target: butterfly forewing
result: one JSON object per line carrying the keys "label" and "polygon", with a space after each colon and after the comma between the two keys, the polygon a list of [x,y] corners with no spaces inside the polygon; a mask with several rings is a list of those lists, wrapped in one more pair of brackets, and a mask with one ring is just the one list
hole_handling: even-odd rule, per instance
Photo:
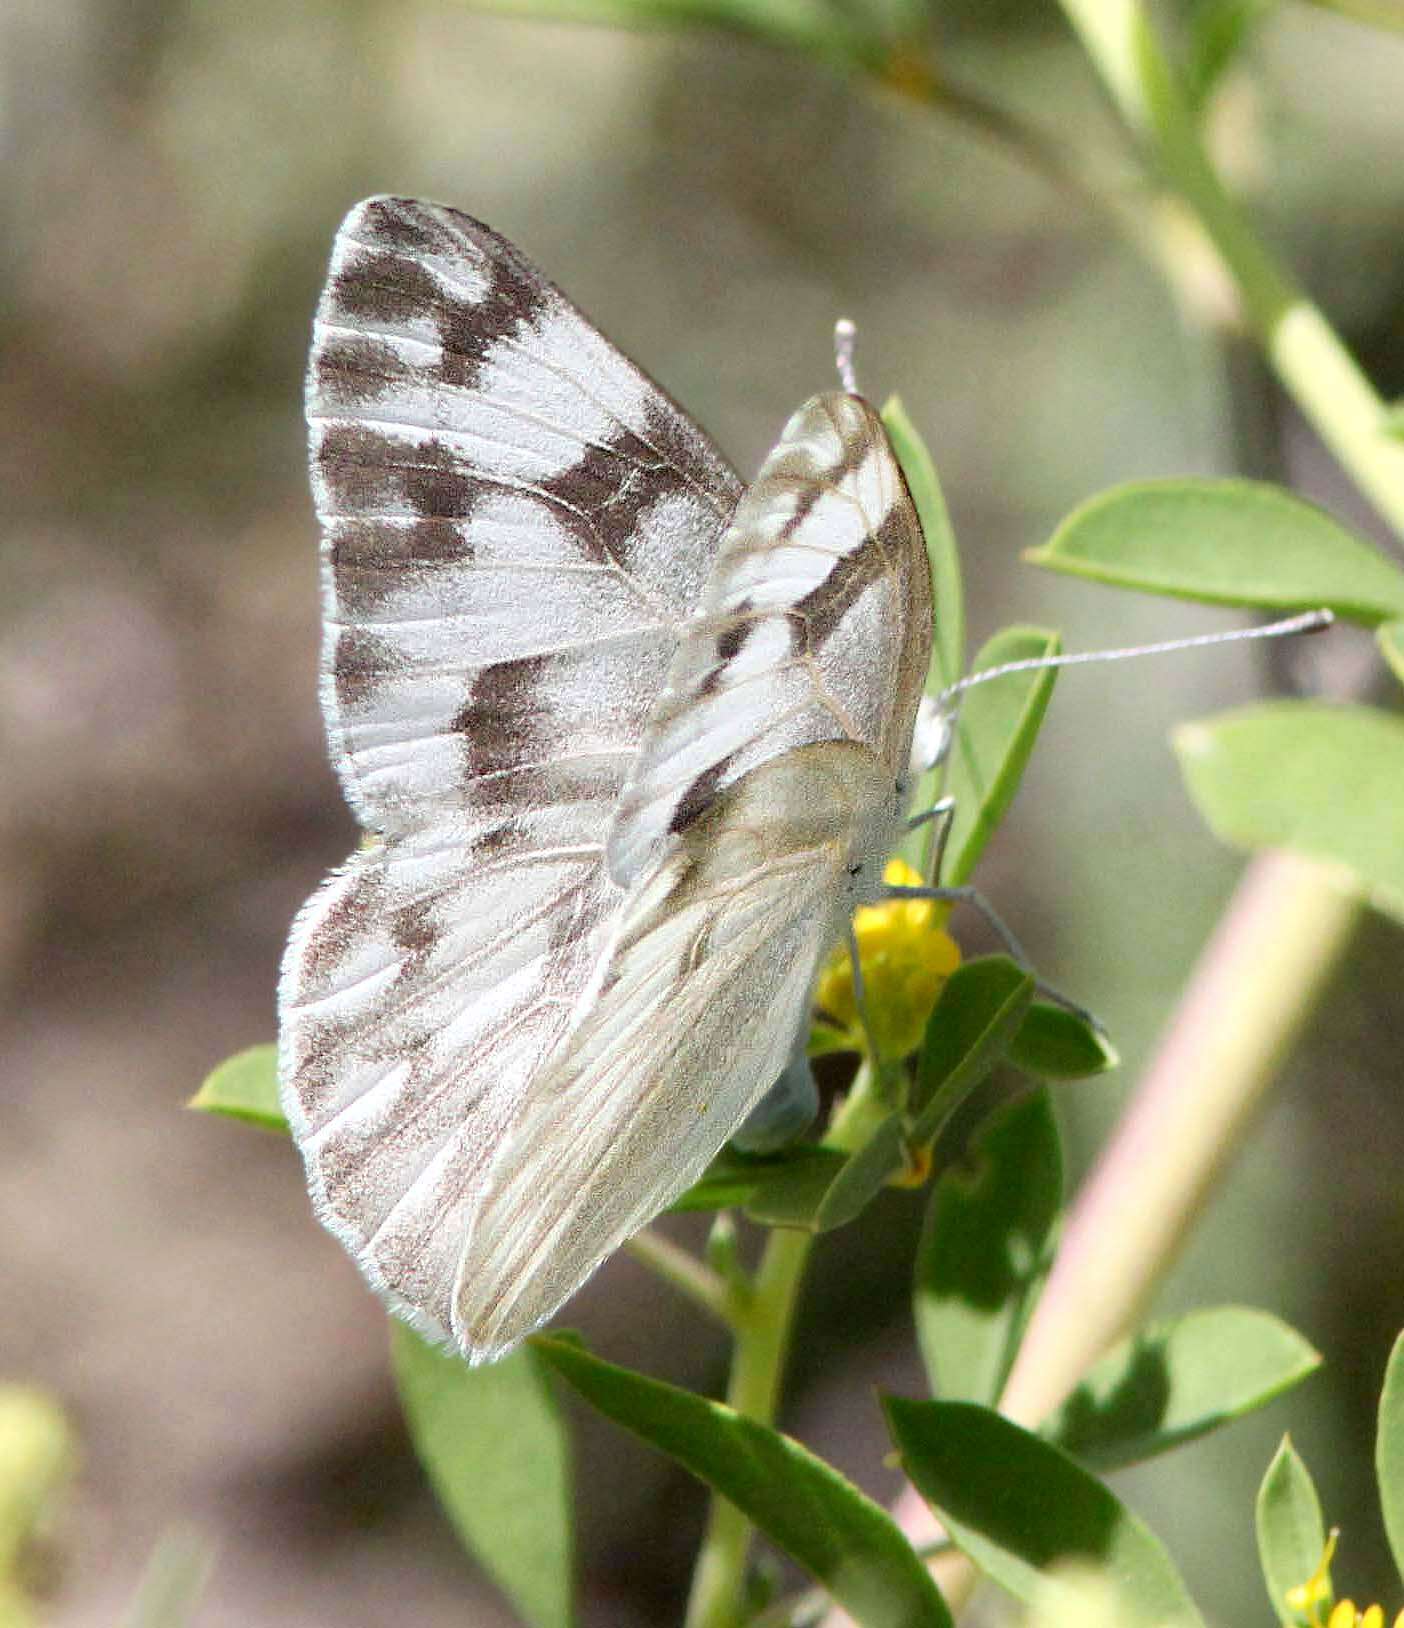
{"label": "butterfly forewing", "polygon": [[430,1333],[448,1333],[452,1285],[489,1162],[599,965],[621,897],[603,870],[603,835],[679,637],[741,488],[704,435],[505,241],[457,211],[407,200],[369,199],[343,222],[315,327],[307,400],[314,496],[322,525],[326,624],[323,699],[333,760],[371,840],[307,905],[291,937],[280,995],[283,1093],[320,1213],[394,1306]]}
{"label": "butterfly forewing", "polygon": [[679,645],[613,821],[609,841],[610,873],[626,885],[725,788],[762,763],[801,745],[844,739],[871,749],[896,776],[904,771],[929,653],[932,615],[929,565],[915,512],[882,422],[866,400],[837,391],[815,398],[794,415],[734,514],[696,613]]}

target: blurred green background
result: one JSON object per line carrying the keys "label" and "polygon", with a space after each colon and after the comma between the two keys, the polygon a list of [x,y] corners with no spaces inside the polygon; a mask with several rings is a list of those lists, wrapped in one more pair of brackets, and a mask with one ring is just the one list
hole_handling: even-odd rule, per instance
{"label": "blurred green background", "polygon": [[[46,1387],[68,1407],[82,1443],[79,1474],[32,1567],[45,1621],[74,1628],[118,1622],[154,1543],[177,1525],[206,1535],[215,1558],[200,1625],[505,1624],[507,1613],[455,1547],[410,1458],[387,1377],[383,1314],[310,1214],[293,1151],[278,1140],[181,1111],[204,1072],[231,1050],[272,1036],[277,959],[294,908],[354,839],[324,756],[316,700],[316,536],[305,483],[299,395],[309,321],[336,221],[362,194],[387,189],[451,201],[509,235],[706,426],[748,475],[795,404],[832,381],[832,321],[857,320],[859,380],[876,399],[898,389],[937,456],[965,553],[974,641],[1013,619],[1058,626],[1074,649],[1224,625],[1227,617],[1051,579],[1018,563],[1076,501],[1121,478],[1239,470],[1282,479],[1381,536],[1247,348],[1199,330],[1102,222],[957,123],[768,47],[717,34],[639,35],[485,16],[444,0],[302,4],[285,0],[10,0],[0,17],[6,182],[0,202],[0,480],[0,967],[6,987],[0,1176],[0,1377]],[[1127,1496],[1167,1540],[1212,1622],[1267,1621],[1251,1540],[1251,1489],[1289,1423],[1344,1534],[1336,1577],[1354,1596],[1396,1605],[1367,1473],[1374,1391],[1404,1308],[1399,933],[1374,922],[1188,1251],[1164,1304],[1248,1300],[1293,1320],[1329,1357],[1325,1377],[1234,1430],[1124,1479]],[[1078,1171],[1112,1121],[1238,869],[1192,818],[1165,741],[1170,725],[1281,682],[1346,687],[1360,651],[1345,633],[1294,652],[1213,654],[1064,678],[1025,789],[980,879],[1050,977],[1104,1017],[1126,1066],[1062,1098]],[[1270,15],[1212,110],[1221,147],[1258,218],[1390,395],[1404,394],[1404,42],[1302,4]],[[918,1203],[894,1195],[821,1249],[797,1347],[787,1424],[884,1499],[896,1492],[870,1387],[921,1388],[903,1294]],[[703,1498],[678,1472],[582,1416],[581,1510],[586,1628],[676,1622]],[[1116,136],[1087,67],[1051,6],[942,1],[936,29],[951,71],[1062,135],[1114,151]],[[605,1355],[696,1385],[715,1378],[721,1350],[688,1309],[621,1258],[569,1312]]]}

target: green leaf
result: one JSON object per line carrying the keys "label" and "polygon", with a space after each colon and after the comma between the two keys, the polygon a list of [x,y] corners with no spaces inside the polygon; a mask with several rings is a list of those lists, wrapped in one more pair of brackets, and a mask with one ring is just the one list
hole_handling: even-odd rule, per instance
{"label": "green leaf", "polygon": [[769,1225],[811,1226],[818,1205],[848,1160],[845,1153],[809,1144],[799,1144],[772,1155],[748,1155],[731,1148],[724,1149],[700,1179],[670,1207],[675,1211],[707,1211],[741,1206],[752,1219]]}
{"label": "green leaf", "polygon": [[214,1553],[209,1543],[195,1533],[177,1530],[166,1534],[159,1540],[143,1574],[136,1597],[123,1619],[122,1628],[185,1628],[194,1621],[214,1560]]}
{"label": "green leaf", "polygon": [[1203,1622],[1163,1547],[1144,1524],[1100,1482],[1057,1449],[986,1408],[963,1402],[914,1402],[886,1396],[884,1407],[907,1473],[960,1548],[995,1581],[1026,1603],[1037,1598],[1042,1609],[1065,1605],[1074,1621],[1078,1600],[1075,1583],[1061,1581],[1053,1569],[1094,1568],[1116,1591],[1118,1628],[1203,1628]]}
{"label": "green leaf", "polygon": [[1219,84],[1241,54],[1255,27],[1275,8],[1276,0],[1200,0],[1192,15],[1188,45],[1188,58],[1183,77],[1187,99],[1196,111],[1203,110]]}
{"label": "green leaf", "polygon": [[1376,1467],[1381,1506],[1385,1528],[1397,1571],[1404,1579],[1404,1333],[1394,1343],[1387,1367],[1379,1407],[1376,1453]]}
{"label": "green leaf", "polygon": [[927,690],[934,694],[963,677],[965,669],[965,626],[962,580],[958,550],[937,471],[927,447],[907,415],[900,398],[894,395],[885,403],[881,415],[895,451],[922,526],[931,567],[935,615],[933,647]]}
{"label": "green leaf", "polygon": [[288,1127],[279,1101],[276,1044],[264,1044],[252,1047],[228,1059],[211,1072],[188,1105],[194,1109],[218,1114],[286,1134]]}
{"label": "green leaf", "polygon": [[978,1162],[972,1175],[955,1169],[940,1177],[929,1205],[915,1263],[914,1314],[920,1347],[932,1392],[946,1400],[965,1400],[993,1404],[998,1398],[1051,1261],[1054,1229],[1062,1203],[1062,1163],[1060,1141],[1047,1092],[1038,1090],[991,1117],[972,1146]]}
{"label": "green leaf", "polygon": [[947,1628],[952,1618],[923,1564],[886,1511],[796,1441],[721,1404],[597,1359],[573,1342],[537,1336],[532,1345],[592,1406],[675,1460],[728,1499],[772,1541],[820,1582],[857,1622],[867,1628]]}
{"label": "green leaf", "polygon": [[1371,626],[1404,613],[1404,571],[1323,511],[1274,486],[1238,480],[1161,480],[1117,487],[1086,502],[1062,523],[1049,543],[1025,556],[1035,563],[1065,573],[1143,591],[1206,602],[1290,611],[1327,606],[1341,616]]}
{"label": "green leaf", "polygon": [[833,1180],[817,1206],[814,1217],[815,1230],[823,1232],[845,1225],[857,1218],[893,1176],[903,1169],[907,1161],[905,1136],[901,1116],[894,1113],[880,1123],[872,1135],[845,1163]]}
{"label": "green leaf", "polygon": [[1247,1308],[1225,1307],[1196,1311],[1174,1321],[1152,1326],[1117,1344],[1042,1427],[1044,1435],[1089,1468],[1103,1473],[1168,1451],[1266,1403],[1310,1375],[1320,1365],[1320,1355],[1290,1327],[1266,1313]]}
{"label": "green leaf", "polygon": [[1295,1623],[1297,1617],[1286,1607],[1287,1592],[1310,1579],[1322,1559],[1326,1538],[1320,1505],[1311,1476],[1286,1435],[1259,1486],[1256,1504],[1256,1525],[1259,1556],[1271,1605],[1283,1624]]}
{"label": "green leaf", "polygon": [[1049,1081],[1068,1081],[1087,1078],[1119,1066],[1119,1055],[1107,1037],[1067,1009],[1044,1002],[1034,1001],[1009,1046],[1009,1060],[1014,1066],[1036,1078]]}
{"label": "green leaf", "polygon": [[568,1628],[574,1620],[572,1601],[573,1550],[569,1443],[540,1356],[528,1346],[488,1366],[470,1368],[461,1357],[433,1348],[402,1322],[391,1319],[391,1352],[398,1390],[415,1450],[458,1536],[533,1628]]}
{"label": "green leaf", "polygon": [[1404,683],[1404,619],[1381,624],[1376,630],[1375,635],[1377,643],[1385,660],[1401,683]]}
{"label": "green leaf", "polygon": [[[955,811],[942,878],[952,885],[964,884],[1015,796],[1052,694],[1056,669],[1014,674],[973,687],[963,696],[949,766],[948,789],[955,799]],[[978,653],[972,671],[982,671],[1012,661],[1043,658],[1061,651],[1059,636],[1046,630],[1015,626],[998,632]]]}
{"label": "green leaf", "polygon": [[931,1145],[949,1116],[1005,1055],[1032,1001],[1035,978],[1004,956],[987,956],[964,963],[947,981],[928,1022],[918,1061],[910,1108],[910,1140],[917,1145]]}
{"label": "green leaf", "polygon": [[1345,867],[1377,907],[1404,921],[1404,718],[1366,707],[1283,701],[1243,709],[1180,727],[1173,739],[1192,799],[1219,838],[1242,849],[1283,848]]}
{"label": "green leaf", "polygon": [[78,1440],[69,1419],[56,1400],[44,1391],[25,1385],[0,1383],[0,1589],[22,1563],[23,1553],[37,1530],[42,1530],[62,1490],[73,1475],[77,1459]]}

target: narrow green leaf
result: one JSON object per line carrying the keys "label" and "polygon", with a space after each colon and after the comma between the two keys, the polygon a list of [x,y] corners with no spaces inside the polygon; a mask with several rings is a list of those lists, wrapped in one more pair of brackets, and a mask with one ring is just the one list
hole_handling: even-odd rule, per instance
{"label": "narrow green leaf", "polygon": [[940,1177],[929,1205],[915,1263],[914,1313],[920,1349],[933,1393],[945,1400],[964,1400],[992,1404],[998,1399],[1051,1260],[1054,1229],[1062,1202],[1062,1163],[1060,1141],[1048,1094],[1039,1089],[991,1117],[972,1146],[978,1162],[972,1175],[955,1169]]}
{"label": "narrow green leaf", "polygon": [[3,1601],[3,1582],[13,1575],[30,1540],[52,1515],[55,1503],[74,1472],[78,1454],[77,1434],[60,1404],[46,1392],[26,1385],[0,1383],[0,1605]]}
{"label": "narrow green leaf", "polygon": [[210,1544],[195,1533],[177,1530],[165,1535],[159,1540],[146,1567],[135,1598],[123,1620],[123,1628],[184,1628],[193,1623],[214,1561]]}
{"label": "narrow green leaf", "polygon": [[1380,1400],[1376,1449],[1376,1466],[1381,1506],[1386,1532],[1397,1570],[1404,1579],[1404,1333],[1394,1343],[1388,1363]]}
{"label": "narrow green leaf", "polygon": [[1383,657],[1401,683],[1404,683],[1404,620],[1397,620],[1380,625],[1376,630],[1375,636]]}
{"label": "narrow green leaf", "polygon": [[872,1628],[950,1628],[950,1614],[923,1564],[888,1514],[830,1466],[794,1440],[719,1403],[597,1359],[575,1343],[537,1336],[531,1344],[591,1405],[679,1463],[732,1502],[781,1549],[824,1585],[857,1623]]}
{"label": "narrow green leaf", "polygon": [[945,984],[927,1025],[912,1092],[910,1138],[915,1144],[931,1145],[949,1115],[990,1072],[1005,1054],[1031,1003],[1036,980],[1006,956],[987,956],[964,963]]}
{"label": "narrow green leaf", "polygon": [[1043,1428],[1044,1434],[1085,1466],[1102,1473],[1172,1449],[1270,1401],[1314,1372],[1322,1358],[1297,1332],[1265,1312],[1233,1306],[1196,1311],[1173,1321],[1151,1326],[1119,1344],[1101,1360]]}
{"label": "narrow green leaf", "polygon": [[399,1320],[391,1319],[391,1352],[398,1390],[415,1450],[457,1535],[512,1602],[530,1628],[567,1628],[575,1620],[572,1604],[573,1540],[568,1439],[538,1353],[526,1347],[491,1365],[471,1369],[459,1356],[435,1349]]}
{"label": "narrow green leaf", "polygon": [[1285,1435],[1259,1487],[1256,1503],[1256,1527],[1260,1562],[1272,1607],[1282,1624],[1293,1624],[1297,1618],[1286,1605],[1287,1592],[1311,1578],[1322,1558],[1326,1537],[1319,1501],[1310,1473]]}
{"label": "narrow green leaf", "polygon": [[1404,921],[1404,718],[1366,707],[1284,701],[1254,706],[1183,726],[1173,737],[1190,794],[1206,821],[1222,840],[1242,848],[1285,848],[1345,868],[1377,907]]}
{"label": "narrow green leaf", "polygon": [[[943,880],[954,886],[966,882],[1016,793],[1048,705],[1056,677],[1056,669],[1014,674],[974,687],[963,696],[949,766],[947,788],[955,800],[955,814],[946,851]],[[1039,659],[1061,651],[1058,635],[1038,628],[1014,626],[997,633],[978,653],[972,671],[982,671],[1012,661]]]}
{"label": "narrow green leaf", "polygon": [[819,0],[472,0],[476,9],[528,19],[562,21],[635,29],[676,28],[707,28],[749,35],[846,65],[878,64],[883,46],[877,37]]}
{"label": "narrow green leaf", "polygon": [[288,1128],[279,1101],[276,1044],[262,1044],[247,1049],[228,1059],[211,1072],[188,1105],[194,1109],[218,1114],[284,1133]]}
{"label": "narrow green leaf", "polygon": [[847,1160],[824,1194],[816,1210],[814,1220],[815,1229],[821,1232],[835,1229],[856,1219],[892,1177],[902,1170],[906,1160],[903,1126],[900,1115],[894,1114],[884,1120],[864,1145]]}
{"label": "narrow green leaf", "polygon": [[1107,1037],[1067,1009],[1037,1000],[1029,1008],[1009,1047],[1009,1061],[1016,1067],[1038,1079],[1056,1082],[1088,1078],[1119,1066],[1119,1055]]}
{"label": "narrow green leaf", "polygon": [[890,1431],[911,1481],[935,1511],[958,1546],[990,1577],[1023,1601],[1077,1609],[1076,1584],[1060,1582],[1059,1573],[1071,1568],[1091,1568],[1116,1591],[1118,1628],[1203,1628],[1203,1622],[1166,1552],[1147,1527],[1101,1483],[1056,1448],[986,1408],[963,1402],[914,1402],[888,1396],[883,1399]]}
{"label": "narrow green leaf", "polygon": [[884,405],[881,415],[895,450],[922,527],[931,567],[935,615],[933,649],[927,689],[933,695],[963,676],[965,669],[965,624],[962,580],[958,550],[935,464],[920,434],[910,420],[899,397],[892,395]]}
{"label": "narrow green leaf", "polygon": [[1196,112],[1202,112],[1225,75],[1235,64],[1256,27],[1275,7],[1277,0],[1201,0],[1194,8],[1190,22],[1187,61],[1183,77],[1187,98]]}
{"label": "narrow green leaf", "polygon": [[1065,520],[1048,543],[1025,556],[1034,563],[1061,572],[1142,591],[1212,603],[1291,611],[1327,606],[1342,617],[1369,625],[1404,614],[1404,571],[1325,512],[1274,486],[1244,480],[1158,480],[1116,487],[1087,501]]}

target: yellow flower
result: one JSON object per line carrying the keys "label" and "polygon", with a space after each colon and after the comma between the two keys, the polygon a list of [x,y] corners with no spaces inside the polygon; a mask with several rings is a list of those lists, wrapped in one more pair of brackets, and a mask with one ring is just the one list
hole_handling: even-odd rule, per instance
{"label": "yellow flower", "polygon": [[[863,972],[867,1008],[875,1032],[873,1038],[884,1060],[897,1060],[914,1050],[921,1041],[928,1018],[944,984],[960,964],[960,950],[943,928],[949,907],[932,900],[898,899],[857,909],[852,920]],[[855,1049],[864,1049],[864,1038],[856,1004],[852,966],[846,943],[836,948],[821,975],[815,997],[819,1008],[852,1038]],[[884,880],[891,885],[920,886],[923,879],[901,859],[891,860],[885,869]]]}
{"label": "yellow flower", "polygon": [[[1285,1603],[1310,1628],[1385,1628],[1384,1608],[1376,1603],[1359,1612],[1353,1600],[1345,1598],[1331,1605],[1332,1589],[1330,1569],[1339,1534],[1334,1528],[1328,1538],[1316,1570],[1307,1581],[1288,1590]],[[1393,1628],[1404,1628],[1404,1609],[1394,1620]],[[1322,1610],[1328,1608],[1330,1613],[1323,1618]]]}

